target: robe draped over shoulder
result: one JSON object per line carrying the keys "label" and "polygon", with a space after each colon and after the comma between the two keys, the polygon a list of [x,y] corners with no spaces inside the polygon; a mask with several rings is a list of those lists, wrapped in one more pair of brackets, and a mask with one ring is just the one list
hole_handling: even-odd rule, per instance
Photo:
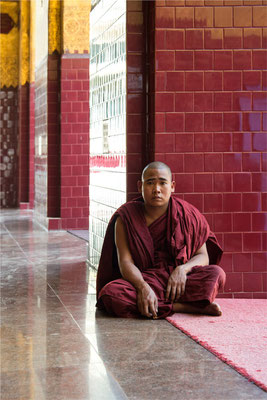
{"label": "robe draped over shoulder", "polygon": [[[145,221],[143,200],[141,197],[123,205],[115,212],[110,221],[105,236],[97,274],[97,299],[102,288],[108,283],[116,279],[122,278],[118,264],[114,233],[115,222],[118,217],[122,219],[127,233],[130,251],[135,264],[143,273],[154,267],[154,244]],[[172,196],[170,199],[167,211],[166,238],[166,244],[174,267],[186,263],[206,241],[210,264],[218,264],[222,255],[222,250],[215,236],[210,230],[209,226],[205,218],[196,208],[185,201]]]}

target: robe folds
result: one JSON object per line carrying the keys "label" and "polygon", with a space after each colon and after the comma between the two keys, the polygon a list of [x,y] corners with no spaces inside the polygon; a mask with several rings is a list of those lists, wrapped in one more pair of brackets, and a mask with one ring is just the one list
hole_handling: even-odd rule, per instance
{"label": "robe folds", "polygon": [[111,314],[122,317],[136,317],[140,316],[137,306],[136,290],[131,283],[122,278],[118,263],[114,234],[114,228],[117,217],[121,218],[125,227],[128,239],[129,248],[135,265],[139,268],[145,281],[152,287],[158,298],[158,316],[164,318],[173,312],[172,303],[165,298],[168,279],[174,268],[185,263],[190,260],[201,246],[206,242],[210,262],[210,266],[195,266],[187,276],[185,291],[184,295],[180,297],[179,302],[186,302],[199,307],[204,307],[214,301],[219,289],[223,287],[225,279],[224,271],[218,265],[222,255],[222,250],[203,215],[193,206],[182,200],[172,196],[166,213],[147,227],[144,211],[144,203],[142,197],[124,204],[113,214],[107,229],[103,245],[97,276],[97,307],[103,308]]}

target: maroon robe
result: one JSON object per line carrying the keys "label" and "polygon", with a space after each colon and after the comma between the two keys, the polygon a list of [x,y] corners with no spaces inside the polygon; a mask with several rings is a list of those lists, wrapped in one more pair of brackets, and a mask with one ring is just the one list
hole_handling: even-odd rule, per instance
{"label": "maroon robe", "polygon": [[214,301],[219,289],[224,283],[225,275],[222,269],[216,265],[221,257],[222,251],[204,216],[194,207],[188,203],[171,196],[167,213],[147,227],[144,212],[144,204],[142,198],[127,203],[120,207],[113,216],[108,226],[102,250],[97,276],[97,306],[112,314],[123,317],[136,317],[140,315],[137,307],[136,290],[133,285],[122,278],[118,265],[117,254],[114,238],[114,226],[118,215],[122,219],[127,233],[130,251],[135,264],[140,270],[146,282],[152,287],[158,298],[158,317],[165,317],[173,312],[172,303],[165,300],[168,279],[174,268],[189,261],[201,246],[206,242],[211,266],[194,266],[187,276],[186,286],[184,295],[180,297],[179,302],[187,302],[196,306],[203,307]]}

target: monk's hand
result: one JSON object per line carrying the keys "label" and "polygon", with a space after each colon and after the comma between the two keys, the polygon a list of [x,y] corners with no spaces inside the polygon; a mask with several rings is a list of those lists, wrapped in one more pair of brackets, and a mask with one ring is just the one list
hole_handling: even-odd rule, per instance
{"label": "monk's hand", "polygon": [[187,278],[187,274],[182,264],[174,269],[169,278],[168,281],[166,293],[166,300],[170,300],[172,302],[177,302],[180,297],[184,294],[185,290],[186,282]]}
{"label": "monk's hand", "polygon": [[145,282],[142,286],[137,289],[137,305],[141,315],[151,318],[152,317],[156,319],[157,318],[158,306],[158,301],[157,297],[155,293],[149,285]]}

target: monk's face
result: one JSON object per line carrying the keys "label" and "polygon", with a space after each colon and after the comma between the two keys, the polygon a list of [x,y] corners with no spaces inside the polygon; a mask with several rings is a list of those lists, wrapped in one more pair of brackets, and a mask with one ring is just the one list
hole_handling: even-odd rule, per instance
{"label": "monk's face", "polygon": [[172,192],[174,192],[175,182],[171,181],[171,177],[168,170],[164,168],[161,169],[149,169],[145,171],[144,177],[142,181],[143,182],[139,181],[138,186],[139,192],[141,192],[144,199],[145,205],[152,207],[167,207]]}

